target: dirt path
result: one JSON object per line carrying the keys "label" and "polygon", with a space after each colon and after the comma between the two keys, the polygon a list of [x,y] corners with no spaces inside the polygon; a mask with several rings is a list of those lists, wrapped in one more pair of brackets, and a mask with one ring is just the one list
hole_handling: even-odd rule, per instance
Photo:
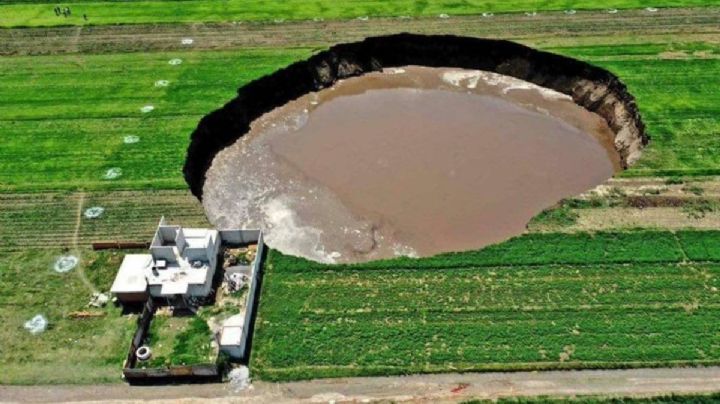
{"label": "dirt path", "polygon": [[90,291],[94,293],[98,291],[94,284],[86,276],[81,258],[81,251],[79,247],[79,237],[82,221],[84,202],[87,195],[83,192],[78,193],[78,200],[73,234],[71,240],[71,249],[73,253],[78,259],[80,262],[75,271],[82,281]]}
{"label": "dirt path", "polygon": [[707,393],[720,391],[720,367],[694,368],[528,372],[504,373],[447,374],[387,377],[329,379],[284,383],[255,382],[250,390],[235,393],[228,384],[193,385],[146,387],[132,387],[125,385],[65,386],[0,386],[0,398],[4,401],[32,402],[85,401],[124,402],[146,400],[174,402],[183,397],[183,402],[214,402],[218,403],[237,402],[370,402],[374,401],[453,402],[475,398],[491,399],[516,396],[565,396],[588,395],[643,396],[673,394]]}
{"label": "dirt path", "polygon": [[[547,46],[606,44],[621,41],[625,43],[665,43],[683,37],[691,37],[692,41],[713,40],[720,31],[717,22],[720,17],[720,8],[678,9],[664,9],[654,14],[638,10],[625,10],[617,14],[609,14],[603,11],[581,11],[571,17],[561,12],[540,13],[534,17],[528,17],[521,13],[497,15],[492,17],[472,16],[460,16],[447,19],[431,18],[379,18],[366,21],[354,20],[332,21],[307,21],[280,23],[243,23],[172,24],[0,29],[0,55],[131,52],[136,51],[235,49],[251,47],[324,47],[334,43],[358,40],[368,36],[404,32],[428,34],[452,34],[494,38],[512,39],[532,45]],[[188,37],[195,39],[192,45],[183,45],[181,39]]]}

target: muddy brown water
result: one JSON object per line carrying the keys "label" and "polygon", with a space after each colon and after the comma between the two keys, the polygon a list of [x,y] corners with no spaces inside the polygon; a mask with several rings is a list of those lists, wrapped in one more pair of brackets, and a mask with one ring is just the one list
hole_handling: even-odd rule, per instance
{"label": "muddy brown water", "polygon": [[573,103],[568,96],[503,75],[469,70],[406,67],[344,80],[329,89],[306,95],[257,119],[246,136],[217,155],[207,174],[203,202],[210,221],[220,227],[263,227],[268,245],[284,252],[323,262],[357,262],[402,255],[425,256],[443,252],[476,249],[522,233],[531,217],[563,198],[581,193],[609,179],[619,168],[619,160],[612,143],[613,135],[604,120]]}

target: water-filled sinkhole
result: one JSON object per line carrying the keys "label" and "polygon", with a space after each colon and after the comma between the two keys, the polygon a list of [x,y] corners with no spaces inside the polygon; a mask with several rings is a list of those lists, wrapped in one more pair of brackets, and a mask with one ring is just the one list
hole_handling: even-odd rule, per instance
{"label": "water-filled sinkhole", "polygon": [[263,227],[267,244],[283,252],[325,262],[356,262],[402,255],[425,256],[448,251],[475,249],[522,233],[531,217],[562,199],[586,191],[610,178],[624,163],[614,144],[615,134],[605,119],[576,104],[570,96],[512,77],[478,70],[406,66],[337,81],[333,86],[304,95],[253,120],[248,133],[216,155],[206,173],[202,200],[210,221],[218,227]]}

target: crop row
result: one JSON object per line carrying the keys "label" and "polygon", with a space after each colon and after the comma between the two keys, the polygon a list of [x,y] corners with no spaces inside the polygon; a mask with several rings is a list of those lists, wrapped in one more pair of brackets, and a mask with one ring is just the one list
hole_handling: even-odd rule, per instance
{"label": "crop row", "polygon": [[346,265],[331,265],[316,263],[296,257],[286,256],[276,250],[271,252],[273,269],[279,272],[347,271],[373,269],[422,269],[465,268],[497,266],[565,264],[585,265],[590,264],[625,263],[678,262],[686,260],[699,261],[720,261],[720,231],[682,231],[676,232],[656,230],[644,231],[581,233],[547,233],[527,234],[480,250],[442,254],[427,258],[417,259],[402,257],[393,259]]}
{"label": "crop row", "polygon": [[630,265],[490,268],[393,270],[287,273],[276,271],[271,267],[265,277],[253,355],[253,366],[261,377],[277,380],[363,374],[448,371],[456,369],[599,367],[681,362],[703,363],[720,361],[720,329],[714,320],[720,308],[720,266],[712,264],[636,264]]}
{"label": "crop row", "polygon": [[[95,241],[106,240],[149,241],[161,216],[165,216],[168,221],[186,226],[208,226],[203,211],[198,201],[186,191],[128,191],[73,193],[0,194],[0,251],[24,250],[31,248],[68,248],[73,244],[77,223],[78,207],[80,208],[80,225],[78,233],[78,245],[84,247]],[[92,207],[99,207],[103,209],[101,216],[97,218],[88,218],[84,216],[85,210]],[[79,206],[82,194],[82,205]]]}

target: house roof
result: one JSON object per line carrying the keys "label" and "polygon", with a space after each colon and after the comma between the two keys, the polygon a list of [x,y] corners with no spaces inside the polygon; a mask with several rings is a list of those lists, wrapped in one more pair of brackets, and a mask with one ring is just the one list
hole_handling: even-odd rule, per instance
{"label": "house roof", "polygon": [[149,254],[127,254],[124,258],[122,263],[118,271],[110,291],[115,294],[120,293],[132,293],[145,292],[147,288],[147,283],[145,275],[146,269],[150,268],[152,264],[152,256]]}

